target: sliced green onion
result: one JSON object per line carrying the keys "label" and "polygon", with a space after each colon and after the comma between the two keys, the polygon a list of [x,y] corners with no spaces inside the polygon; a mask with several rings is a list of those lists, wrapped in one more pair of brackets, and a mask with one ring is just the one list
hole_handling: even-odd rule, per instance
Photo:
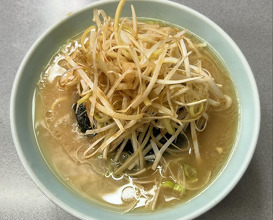
{"label": "sliced green onion", "polygon": [[165,188],[169,188],[173,189],[175,185],[173,182],[169,181],[164,181],[166,182],[163,182],[161,186]]}
{"label": "sliced green onion", "polygon": [[182,185],[176,184],[175,184],[173,188],[175,191],[182,193],[184,193],[185,189]]}
{"label": "sliced green onion", "polygon": [[183,166],[186,177],[191,180],[197,179],[197,170],[195,168],[188,164],[184,164],[184,166]]}
{"label": "sliced green onion", "polygon": [[181,194],[185,192],[185,187],[183,187],[183,186],[179,184],[175,184],[174,182],[170,181],[166,181],[164,182],[163,182],[161,186],[164,188],[168,188],[172,189],[177,192],[181,193]]}

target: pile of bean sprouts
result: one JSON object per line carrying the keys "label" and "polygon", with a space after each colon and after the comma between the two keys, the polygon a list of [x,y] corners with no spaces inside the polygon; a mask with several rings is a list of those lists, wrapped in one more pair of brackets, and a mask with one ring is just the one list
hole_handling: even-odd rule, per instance
{"label": "pile of bean sprouts", "polygon": [[[135,9],[131,6],[132,18],[119,18],[125,1],[121,0],[117,8],[114,20],[102,10],[95,9],[93,20],[95,25],[86,29],[81,38],[79,47],[70,54],[66,54],[67,70],[60,78],[59,85],[63,87],[76,86],[79,97],[77,106],[82,104],[86,107],[88,117],[91,123],[92,129],[86,131],[85,135],[92,135],[90,146],[82,152],[82,158],[87,159],[99,155],[106,159],[115,152],[114,161],[118,161],[127,143],[131,143],[133,151],[126,160],[113,171],[113,175],[121,175],[127,172],[141,174],[147,170],[147,161],[153,162],[149,169],[156,170],[160,164],[164,162],[164,152],[174,153],[184,149],[180,146],[176,146],[175,142],[181,134],[186,138],[195,155],[197,160],[201,161],[197,134],[205,129],[208,119],[208,110],[212,108],[220,111],[229,108],[232,102],[230,96],[224,95],[221,89],[222,85],[217,84],[209,72],[203,68],[201,61],[194,63],[190,63],[190,57],[193,51],[198,53],[198,48],[206,46],[206,44],[195,44],[185,36],[186,30],[179,30],[178,28],[166,26],[151,22],[145,23],[137,20]],[[154,134],[155,129],[160,132]]]}

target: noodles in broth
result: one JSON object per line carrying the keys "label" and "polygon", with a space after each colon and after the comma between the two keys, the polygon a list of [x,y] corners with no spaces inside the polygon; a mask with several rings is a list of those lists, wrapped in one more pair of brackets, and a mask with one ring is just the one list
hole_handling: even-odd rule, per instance
{"label": "noodles in broth", "polygon": [[83,34],[65,44],[53,58],[42,75],[36,93],[36,106],[35,127],[38,142],[44,157],[55,172],[72,188],[84,196],[102,205],[123,213],[134,210],[142,210],[151,211],[187,201],[206,187],[220,171],[225,163],[234,143],[238,122],[238,104],[234,88],[226,70],[207,44],[186,30],[161,22],[138,20],[132,5],[132,19],[119,17],[125,1],[123,0],[118,5],[115,18],[111,18],[102,10],[95,9],[93,13],[94,25],[86,29]]}

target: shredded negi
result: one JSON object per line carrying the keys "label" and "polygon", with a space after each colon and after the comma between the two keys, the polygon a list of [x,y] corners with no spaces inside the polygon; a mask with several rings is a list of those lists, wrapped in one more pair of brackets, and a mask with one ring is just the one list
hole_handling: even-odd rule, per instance
{"label": "shredded negi", "polygon": [[[198,47],[203,47],[207,44],[195,44],[185,36],[186,30],[179,30],[174,27],[167,27],[154,23],[145,23],[137,20],[135,9],[131,6],[132,18],[119,18],[125,1],[121,0],[117,8],[115,19],[110,18],[103,10],[94,10],[93,20],[96,25],[89,27],[82,35],[79,48],[64,57],[67,63],[67,70],[61,77],[59,83],[60,87],[75,86],[80,97],[77,102],[76,111],[84,106],[92,128],[86,130],[84,134],[92,136],[90,147],[84,150],[79,147],[77,156],[78,160],[87,159],[99,155],[106,159],[115,152],[114,161],[119,161],[127,144],[131,143],[132,151],[123,162],[116,166],[113,172],[113,176],[127,175],[132,177],[142,174],[148,169],[156,170],[160,164],[165,164],[164,153],[175,154],[185,149],[178,144],[178,139],[184,138],[187,144],[186,148],[192,148],[198,161],[202,160],[200,155],[197,134],[206,128],[209,109],[223,110],[229,108],[232,102],[231,98],[223,93],[220,85],[216,83],[210,73],[202,67],[201,61],[192,64],[190,57],[193,51],[198,51]],[[183,192],[186,185],[185,181],[178,182],[164,181],[161,186]],[[183,176],[193,176],[191,181],[195,181],[196,175],[194,169],[184,166]],[[155,206],[156,201],[152,202],[151,207]]]}

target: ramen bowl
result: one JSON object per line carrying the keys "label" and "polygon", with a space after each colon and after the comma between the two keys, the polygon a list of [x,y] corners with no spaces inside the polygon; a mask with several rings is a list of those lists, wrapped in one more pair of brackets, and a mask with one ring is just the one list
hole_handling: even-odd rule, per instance
{"label": "ramen bowl", "polygon": [[122,13],[122,17],[130,17],[130,3],[134,4],[138,17],[146,17],[163,20],[186,28],[200,37],[210,44],[222,59],[229,71],[236,88],[238,97],[240,114],[238,131],[233,149],[227,163],[221,172],[209,186],[199,194],[186,203],[167,209],[153,213],[122,214],[108,210],[81,197],[63,184],[49,167],[41,153],[35,137],[34,125],[34,96],[36,87],[41,74],[51,58],[65,42],[80,33],[88,27],[92,18],[92,12],[94,8],[103,9],[109,16],[113,17],[117,6],[117,1],[105,1],[92,4],[74,13],[49,29],[38,39],[30,49],[19,68],[14,83],[11,98],[11,128],[15,146],[19,156],[26,170],[41,191],[54,203],[71,214],[81,219],[151,219],[166,219],[172,217],[172,219],[192,219],[209,210],[223,199],[236,185],[246,170],[254,152],[259,132],[260,120],[260,103],[256,84],[251,70],[245,58],[239,48],[223,30],[213,22],[201,14],[185,6],[168,1],[147,1],[137,0],[127,2]]}

